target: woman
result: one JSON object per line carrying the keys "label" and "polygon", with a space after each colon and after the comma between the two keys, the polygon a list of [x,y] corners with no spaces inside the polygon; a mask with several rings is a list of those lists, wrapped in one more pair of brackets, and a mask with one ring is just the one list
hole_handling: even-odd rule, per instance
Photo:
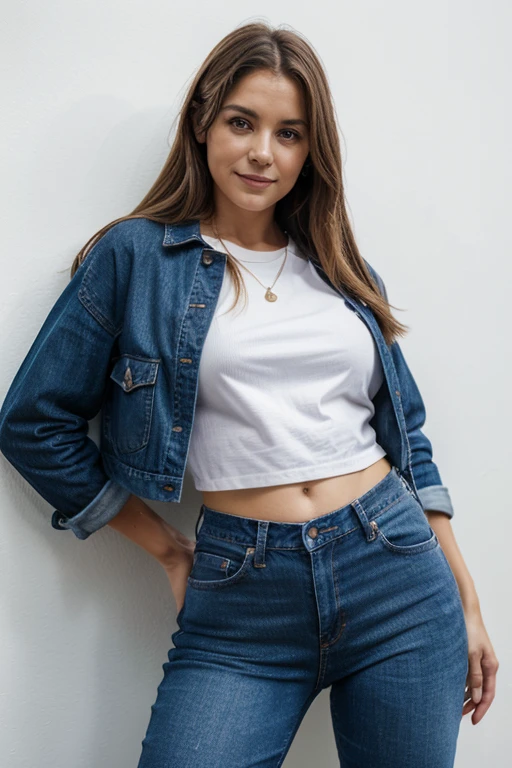
{"label": "woman", "polygon": [[[494,696],[497,661],[480,614],[478,597],[451,529],[452,505],[423,430],[426,409],[396,340],[407,328],[392,317],[383,280],[358,252],[345,207],[338,134],[328,82],[317,56],[301,35],[262,24],[247,24],[227,35],[209,54],[188,91],[170,156],[150,192],[131,214],[106,226],[76,256],[69,285],[58,299],[12,383],[0,413],[0,437],[3,454],[55,509],[51,524],[84,539],[107,523],[143,547],[164,566],[178,607],[177,626],[144,741],[138,768],[280,766],[311,701],[328,686],[335,737],[341,763],[368,768],[452,767],[461,716],[474,710],[473,723],[480,722]],[[193,542],[153,512],[139,497],[180,502],[186,460],[203,498]],[[103,408],[100,452],[87,436],[87,421]],[[246,293],[244,311],[233,315],[242,287]]]}

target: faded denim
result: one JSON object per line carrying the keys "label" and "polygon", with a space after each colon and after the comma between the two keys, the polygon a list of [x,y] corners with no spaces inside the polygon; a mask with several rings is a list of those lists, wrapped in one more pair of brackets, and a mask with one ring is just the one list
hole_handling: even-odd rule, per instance
{"label": "faded denim", "polygon": [[[342,768],[453,768],[468,669],[468,640],[460,594],[451,568],[421,506],[404,477],[395,467],[371,489],[345,506],[304,523],[270,522],[224,513],[202,505],[202,524],[197,535],[194,561],[178,623],[149,720],[138,768],[277,768],[282,765],[295,734],[312,701],[328,686],[335,743]],[[324,757],[318,754],[318,765],[324,768]]]}

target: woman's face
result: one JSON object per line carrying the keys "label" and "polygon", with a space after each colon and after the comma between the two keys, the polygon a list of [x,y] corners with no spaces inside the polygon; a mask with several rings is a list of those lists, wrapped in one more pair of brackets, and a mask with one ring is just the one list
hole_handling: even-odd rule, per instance
{"label": "woman's face", "polygon": [[[220,111],[206,135],[208,166],[214,182],[216,203],[222,202],[219,197],[246,211],[258,212],[273,206],[292,189],[301,171],[309,151],[308,127],[304,101],[297,85],[288,77],[272,75],[268,70],[258,70],[242,78],[224,100]],[[259,175],[271,180],[271,184],[252,186],[240,177],[244,174]]]}

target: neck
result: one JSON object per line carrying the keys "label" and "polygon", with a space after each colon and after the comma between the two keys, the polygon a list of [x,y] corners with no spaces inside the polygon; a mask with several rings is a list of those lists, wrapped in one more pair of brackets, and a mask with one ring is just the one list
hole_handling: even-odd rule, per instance
{"label": "neck", "polygon": [[282,232],[273,221],[271,228],[261,231],[256,229],[250,230],[245,230],[243,226],[238,222],[233,224],[213,219],[208,221],[200,221],[200,231],[202,235],[223,239],[247,249],[257,251],[263,251],[274,250],[285,247],[288,242],[288,236]]}

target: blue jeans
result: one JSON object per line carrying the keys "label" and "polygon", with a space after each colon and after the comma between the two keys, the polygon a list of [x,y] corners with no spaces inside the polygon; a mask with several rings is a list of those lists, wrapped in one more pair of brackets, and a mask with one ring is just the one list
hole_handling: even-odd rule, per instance
{"label": "blue jeans", "polygon": [[170,649],[142,747],[139,768],[278,768],[283,762],[304,715],[317,695],[329,686],[333,731],[341,765],[345,768],[453,768],[468,668],[468,642],[461,598],[452,570],[421,506],[395,467],[375,487],[345,506],[304,523],[265,521],[224,513],[202,505],[193,566]]}

